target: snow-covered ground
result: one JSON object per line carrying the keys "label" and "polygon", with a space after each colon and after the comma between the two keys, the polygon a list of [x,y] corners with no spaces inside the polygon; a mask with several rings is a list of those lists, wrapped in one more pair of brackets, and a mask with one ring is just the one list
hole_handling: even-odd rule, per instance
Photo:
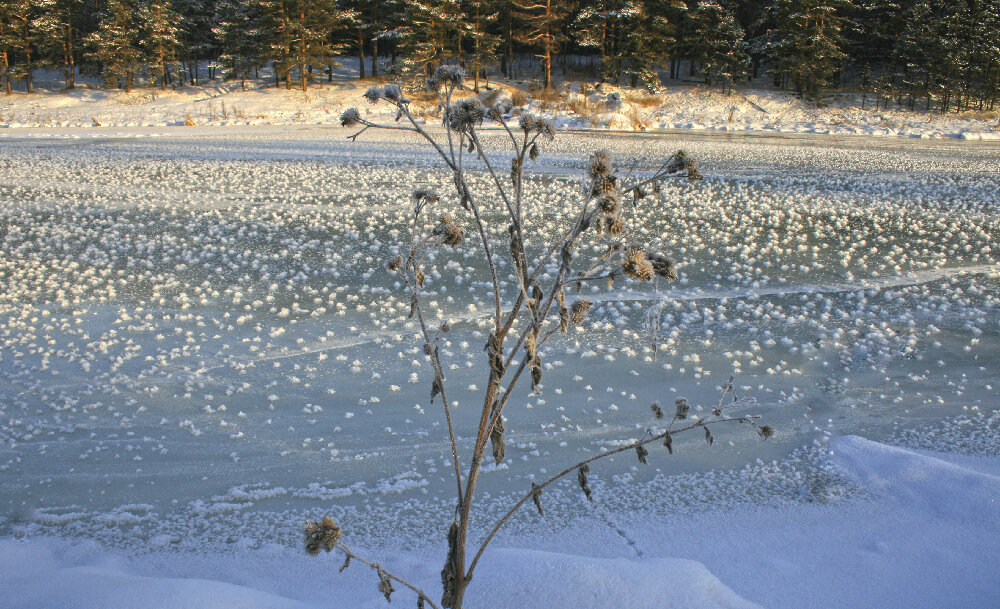
{"label": "snow-covered ground", "polygon": [[[742,132],[850,134],[920,138],[1000,139],[1000,112],[973,112],[957,115],[911,111],[905,107],[873,108],[874,97],[851,94],[834,94],[822,108],[782,91],[757,86],[737,89],[730,96],[700,85],[674,84],[658,95],[606,85],[599,90],[582,91],[580,83],[564,83],[558,101],[530,100],[526,108],[552,116],[561,129],[664,130],[717,130]],[[165,91],[149,87],[127,92],[99,88],[93,79],[80,78],[81,86],[66,92],[57,74],[38,71],[38,94],[23,93],[0,97],[0,128],[72,128],[155,126],[167,127],[273,125],[336,125],[343,110],[356,105],[373,117],[389,110],[369,107],[359,97],[371,83],[357,81],[357,59],[342,57],[343,67],[335,70],[333,80],[320,79],[306,92],[274,87],[274,80],[264,74],[244,91],[238,83],[217,79],[206,84]],[[425,100],[415,104],[433,122],[436,105]],[[524,84],[501,81],[492,82],[509,93]]]}
{"label": "snow-covered ground", "polygon": [[[593,468],[593,504],[570,483],[545,493],[546,517],[523,511],[487,556],[470,589],[469,606],[692,607],[994,607],[1000,599],[992,568],[1000,558],[998,369],[1000,340],[1000,147],[987,143],[764,135],[608,135],[562,133],[530,170],[532,248],[553,235],[574,211],[583,159],[595,148],[608,148],[643,169],[681,147],[701,161],[704,182],[670,183],[650,205],[651,219],[639,232],[679,260],[682,278],[674,284],[586,288],[595,306],[584,329],[544,345],[543,395],[519,394],[509,407],[507,462],[483,474],[480,528],[540,476],[612,444],[640,436],[652,424],[648,404],[681,396],[709,407],[730,373],[777,435],[764,444],[745,428],[716,429],[714,447],[698,437],[676,439],[673,456],[653,451],[648,467],[624,457]],[[371,573],[356,565],[339,575],[337,557],[308,558],[299,551],[302,520],[330,513],[345,527],[346,541],[435,590],[452,490],[440,413],[426,399],[432,374],[407,321],[408,299],[381,265],[402,248],[411,189],[428,185],[447,193],[447,177],[427,149],[411,139],[373,134],[351,144],[338,127],[302,126],[5,130],[0,151],[0,442],[0,607],[385,606]],[[482,376],[485,289],[473,242],[431,258],[430,308],[453,326],[443,347],[459,430],[472,428]],[[661,350],[654,356],[646,329],[649,311],[660,311]]]}

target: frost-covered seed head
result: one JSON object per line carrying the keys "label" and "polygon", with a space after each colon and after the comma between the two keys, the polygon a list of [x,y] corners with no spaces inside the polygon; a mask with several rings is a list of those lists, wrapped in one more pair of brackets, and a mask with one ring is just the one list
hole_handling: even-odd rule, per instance
{"label": "frost-covered seed head", "polygon": [[347,108],[342,114],[340,118],[341,125],[344,127],[350,127],[355,126],[361,123],[361,119],[360,114],[356,108]]}
{"label": "frost-covered seed head", "polygon": [[435,203],[439,201],[440,197],[438,193],[432,189],[423,187],[416,189],[413,193],[413,197],[416,202],[421,203],[419,202]]}
{"label": "frost-covered seed head", "polygon": [[675,400],[676,414],[677,419],[685,419],[688,415],[690,408],[690,406],[686,398],[682,397]]}
{"label": "frost-covered seed head", "polygon": [[610,152],[606,150],[602,150],[592,154],[590,158],[589,173],[591,178],[597,180],[603,178],[610,177],[614,171],[614,167],[612,158]]}
{"label": "frost-covered seed head", "polygon": [[364,98],[371,104],[376,104],[381,97],[381,87],[376,85],[369,87],[363,95]]}
{"label": "frost-covered seed head", "polygon": [[662,252],[647,252],[647,257],[652,265],[656,275],[671,281],[678,279],[675,263],[664,255]]}
{"label": "frost-covered seed head", "polygon": [[307,521],[305,527],[305,544],[307,552],[312,555],[318,554],[321,550],[332,551],[342,536],[342,531],[332,518],[328,516],[321,521],[317,522],[311,521]]}
{"label": "frost-covered seed head", "polygon": [[476,99],[467,99],[455,103],[447,112],[448,126],[453,130],[459,132],[463,132],[477,125],[482,123],[486,110],[484,106]]}
{"label": "frost-covered seed head", "polygon": [[592,303],[585,299],[578,299],[572,304],[570,309],[571,317],[570,319],[573,324],[578,325],[582,324],[584,317],[591,307]]}
{"label": "frost-covered seed head", "polygon": [[628,252],[622,265],[622,269],[626,276],[636,280],[645,281],[652,280],[654,273],[652,265],[646,257],[645,253],[642,249],[636,248],[632,248]]}

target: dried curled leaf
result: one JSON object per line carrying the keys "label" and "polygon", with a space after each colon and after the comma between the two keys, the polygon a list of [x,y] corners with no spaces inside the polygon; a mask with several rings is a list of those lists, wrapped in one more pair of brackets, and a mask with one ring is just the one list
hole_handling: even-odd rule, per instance
{"label": "dried curled leaf", "polygon": [[386,598],[387,602],[391,602],[391,595],[394,590],[390,577],[378,566],[378,574],[379,578],[378,589]]}
{"label": "dried curled leaf", "polygon": [[448,536],[448,551],[444,566],[441,572],[441,576],[443,588],[441,603],[443,608],[450,608],[454,607],[455,603],[456,584],[458,575],[458,537],[459,529],[457,523],[453,522],[449,529]]}
{"label": "dried curled leaf", "polygon": [[530,372],[532,391],[536,393],[540,393],[540,382],[542,378],[542,371],[540,358],[536,356],[532,359]]}
{"label": "dried curled leaf", "polygon": [[496,418],[495,424],[491,432],[490,437],[493,457],[496,465],[501,465],[505,458],[505,426],[503,416],[497,416],[500,405],[500,401],[494,401],[490,414],[490,419]]}
{"label": "dried curled leaf", "polygon": [[591,487],[590,489],[587,476],[590,470],[590,469],[588,464],[583,464],[578,470],[578,482],[587,499],[592,501],[593,500]]}
{"label": "dried curled leaf", "polygon": [[670,433],[666,432],[664,437],[663,446],[667,448],[669,454],[673,455],[672,446],[672,438]]}
{"label": "dried curled leaf", "polygon": [[538,158],[539,154],[539,148],[537,143],[533,143],[529,151],[529,157],[533,162]]}
{"label": "dried curled leaf", "polygon": [[432,383],[431,394],[431,402],[433,403],[434,398],[443,391],[443,381],[440,376],[436,375]]}
{"label": "dried curled leaf", "polygon": [[345,554],[345,558],[344,562],[339,569],[338,572],[342,573],[344,571],[350,566],[351,561],[351,557],[349,554]]}
{"label": "dried curled leaf", "polygon": [[705,427],[704,430],[706,440],[709,445],[711,445],[714,443],[714,439],[708,427]]}
{"label": "dried curled leaf", "polygon": [[648,450],[641,444],[636,446],[636,451],[637,457],[640,462],[646,466],[647,463]]}
{"label": "dried curled leaf", "polygon": [[540,498],[542,490],[536,483],[532,482],[532,487],[531,494],[533,502],[540,516],[545,516],[540,502]]}

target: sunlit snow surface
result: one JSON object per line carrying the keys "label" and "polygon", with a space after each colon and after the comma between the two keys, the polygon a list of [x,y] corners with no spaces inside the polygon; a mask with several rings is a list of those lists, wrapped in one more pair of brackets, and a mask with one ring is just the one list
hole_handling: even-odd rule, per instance
{"label": "sunlit snow surface", "polygon": [[[450,516],[454,486],[441,407],[428,402],[432,373],[408,318],[409,298],[383,264],[406,246],[411,190],[426,185],[448,194],[448,178],[430,149],[407,137],[370,134],[351,144],[339,128],[263,130],[139,131],[33,132],[3,141],[0,159],[0,535],[88,537],[116,547],[197,549],[211,543],[243,548],[276,542],[296,547],[302,519],[330,513],[367,546],[418,547],[437,540]],[[553,339],[539,352],[545,367],[541,396],[521,386],[507,408],[508,462],[488,468],[480,487],[484,518],[497,516],[508,497],[589,454],[642,435],[653,424],[648,404],[682,397],[711,408],[730,374],[777,436],[764,444],[745,426],[717,427],[711,448],[700,434],[674,440],[674,455],[653,451],[646,467],[630,455],[593,466],[595,502],[588,505],[570,483],[545,494],[548,519],[525,510],[510,529],[521,534],[587,516],[634,545],[615,523],[636,512],[652,515],[775,502],[835,502],[861,491],[825,464],[827,439],[846,434],[942,450],[966,448],[998,402],[1000,354],[1000,145],[821,138],[665,135],[622,137],[560,134],[528,171],[529,254],[560,234],[578,208],[584,159],[594,149],[609,148],[619,160],[620,175],[648,170],[680,147],[701,161],[704,182],[672,182],[641,202],[645,219],[636,234],[678,260],[682,278],[673,284],[620,283],[583,288],[594,306],[583,329]],[[461,447],[467,454],[486,378],[483,364],[489,294],[476,240],[431,255],[424,298],[430,311],[453,325],[442,346]],[[659,351],[653,356],[648,318],[660,314]],[[485,174],[473,173],[472,186],[490,193]],[[605,243],[594,235],[582,253],[599,252]],[[468,222],[453,201],[440,208]]]}

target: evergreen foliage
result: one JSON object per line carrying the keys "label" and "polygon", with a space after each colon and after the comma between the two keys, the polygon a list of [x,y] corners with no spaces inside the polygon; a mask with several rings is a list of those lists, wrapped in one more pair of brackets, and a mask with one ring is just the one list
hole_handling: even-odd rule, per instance
{"label": "evergreen foliage", "polygon": [[263,68],[273,68],[275,82],[304,89],[321,78],[332,79],[335,57],[350,53],[359,59],[361,79],[390,74],[417,86],[441,64],[460,64],[470,73],[470,86],[477,91],[497,68],[506,77],[551,88],[559,79],[589,74],[595,81],[659,89],[665,79],[701,82],[726,90],[763,77],[818,103],[832,87],[875,94],[875,102],[943,112],[995,108],[1000,90],[1000,0],[0,0],[0,72],[6,92],[34,90],[34,72],[41,67],[61,71],[66,88],[73,88],[80,68],[104,73],[109,86],[133,87],[137,80],[162,87],[200,81],[207,61],[210,80],[221,74],[245,84]]}

